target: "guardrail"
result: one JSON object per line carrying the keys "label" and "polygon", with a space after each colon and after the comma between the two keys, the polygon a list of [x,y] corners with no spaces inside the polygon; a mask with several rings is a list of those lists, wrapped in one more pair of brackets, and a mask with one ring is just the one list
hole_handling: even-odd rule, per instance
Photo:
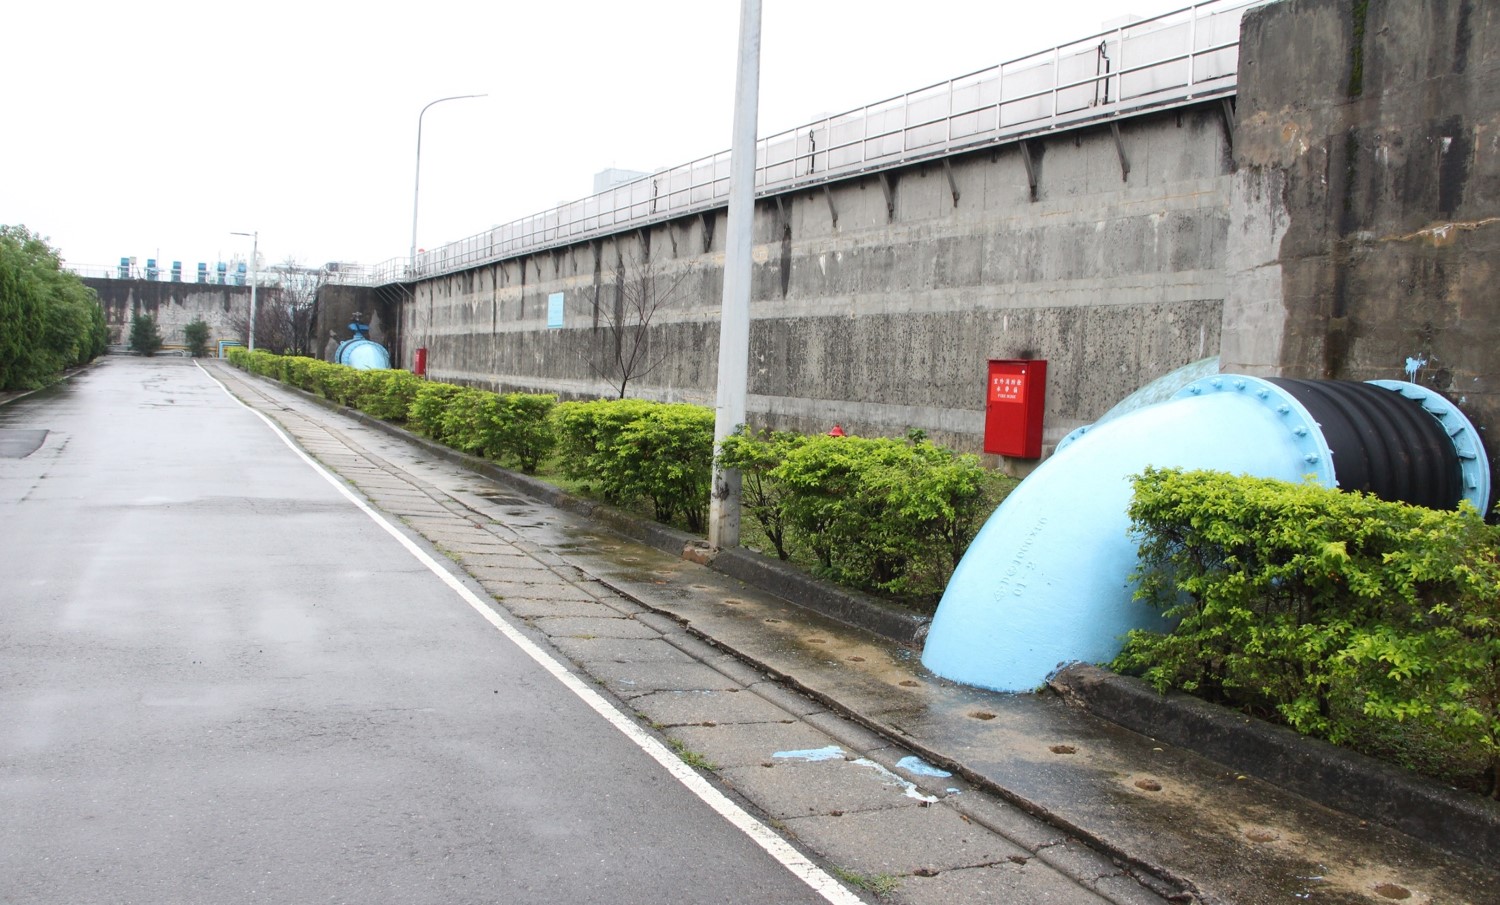
{"label": "guardrail", "polygon": [[[1234,93],[1237,75],[1239,24],[1244,11],[1267,0],[1210,0],[1137,22],[760,139],[757,146],[756,195],[767,195],[979,146],[1020,139],[1038,133]],[[730,155],[726,150],[419,254],[411,268],[387,266],[377,272],[400,279],[419,279],[716,207],[727,203]]]}
{"label": "guardrail", "polygon": [[[1207,0],[759,139],[757,144],[756,195],[765,196],[984,146],[1019,140],[1042,133],[1234,94],[1236,89],[1239,25],[1244,12],[1269,0]],[[397,257],[371,267],[347,268],[329,274],[328,282],[349,285],[383,285],[417,280],[720,207],[728,202],[730,153],[725,150],[418,254],[414,261]]]}
{"label": "guardrail", "polygon": [[[170,270],[158,268],[155,273],[139,265],[126,268],[123,276],[120,265],[98,265],[64,263],[64,269],[81,277],[109,279],[122,279],[169,283],[185,286],[219,286],[250,287],[250,274],[231,271],[225,273],[222,280],[217,272],[210,272],[207,280],[199,282],[196,271],[181,271],[182,279],[172,280]],[[288,274],[283,270],[268,270],[260,270],[255,276],[255,283],[258,288],[278,288],[292,277],[304,278],[308,273],[319,274],[316,269]],[[372,272],[365,268],[357,268],[352,271],[356,285],[379,285],[379,283],[359,282],[370,279]],[[337,282],[331,278],[339,274],[329,274],[325,282]],[[386,282],[400,282],[399,277]],[[401,258],[403,271],[406,263]]]}

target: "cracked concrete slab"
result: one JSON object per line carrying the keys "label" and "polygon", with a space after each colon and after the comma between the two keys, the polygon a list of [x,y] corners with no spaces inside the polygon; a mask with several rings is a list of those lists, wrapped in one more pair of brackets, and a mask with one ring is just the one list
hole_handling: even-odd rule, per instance
{"label": "cracked concrete slab", "polygon": [[629,617],[614,615],[608,617],[549,616],[535,618],[532,623],[549,636],[578,639],[601,638],[628,640],[660,640],[660,634],[653,629]]}
{"label": "cracked concrete slab", "polygon": [[773,760],[775,752],[822,748],[833,744],[833,739],[787,713],[780,721],[760,723],[724,723],[713,726],[684,726],[673,729],[670,734],[682,740],[721,767],[733,767],[762,764]]}
{"label": "cracked concrete slab", "polygon": [[926,807],[896,807],[883,810],[849,812],[839,816],[823,815],[786,820],[787,829],[841,865],[865,874],[908,875],[918,870],[942,871],[991,865],[1013,857],[1030,857],[1024,850],[964,819],[960,814],[939,804]]}
{"label": "cracked concrete slab", "polygon": [[943,872],[934,877],[903,877],[899,890],[900,899],[909,905],[948,905],[955,902],[1012,902],[1030,905],[1102,905],[1111,901],[1062,875],[1030,866],[1006,863],[987,867]]}
{"label": "cracked concrete slab", "polygon": [[804,817],[918,805],[916,800],[907,797],[902,787],[889,783],[879,772],[866,766],[841,759],[824,762],[768,759],[761,764],[729,768],[719,771],[722,778],[773,817],[782,820]]}
{"label": "cracked concrete slab", "polygon": [[658,692],[632,700],[632,707],[660,726],[695,725],[713,722],[719,725],[776,722],[794,718],[791,714],[751,693],[735,693],[719,690],[674,690]]}

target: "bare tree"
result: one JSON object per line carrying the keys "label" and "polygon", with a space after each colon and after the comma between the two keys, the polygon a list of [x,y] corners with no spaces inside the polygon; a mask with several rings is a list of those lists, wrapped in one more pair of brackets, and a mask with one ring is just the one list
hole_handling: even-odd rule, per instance
{"label": "bare tree", "polygon": [[[259,294],[256,316],[255,331],[257,348],[278,354],[316,356],[315,339],[312,335],[315,302],[318,291],[328,278],[326,269],[303,266],[292,257],[282,263],[268,267],[264,272],[268,285]],[[231,318],[232,327],[240,336],[248,338],[249,317],[247,313]]]}
{"label": "bare tree", "polygon": [[595,376],[608,382],[619,398],[624,399],[629,383],[652,373],[665,360],[665,352],[652,352],[650,341],[651,324],[659,311],[674,301],[686,274],[684,270],[670,278],[663,277],[650,258],[627,260],[620,257],[613,268],[611,283],[595,287],[593,302],[596,333],[602,334],[593,348],[588,364]]}

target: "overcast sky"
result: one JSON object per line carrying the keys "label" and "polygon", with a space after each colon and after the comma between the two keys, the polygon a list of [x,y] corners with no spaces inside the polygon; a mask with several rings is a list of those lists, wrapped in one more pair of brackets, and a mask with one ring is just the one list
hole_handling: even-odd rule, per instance
{"label": "overcast sky", "polygon": [[[0,89],[0,223],[22,223],[49,238],[71,264],[108,266],[123,256],[183,261],[185,269],[249,254],[249,241],[230,232],[259,231],[262,261],[375,263],[408,254],[418,113],[431,99],[482,92],[489,97],[443,103],[428,110],[422,132],[419,245],[428,249],[591,193],[593,174],[610,166],[650,172],[729,148],[740,3],[730,0],[347,3],[271,0],[253,3],[52,1],[8,4],[4,17],[5,88]],[[1103,23],[1130,13],[1147,16],[1186,6],[1185,0],[763,0],[759,134],[769,134],[1095,33]]]}

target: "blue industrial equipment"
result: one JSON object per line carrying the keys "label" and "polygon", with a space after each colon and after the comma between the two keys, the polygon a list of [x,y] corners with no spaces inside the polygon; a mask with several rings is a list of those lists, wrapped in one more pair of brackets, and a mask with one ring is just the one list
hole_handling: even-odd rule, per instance
{"label": "blue industrial equipment", "polygon": [[182,282],[182,261],[173,261],[171,268],[171,282],[178,283]]}
{"label": "blue industrial equipment", "polygon": [[355,318],[348,326],[353,334],[351,338],[340,343],[336,349],[334,357],[334,362],[362,370],[383,369],[390,369],[390,355],[384,346],[369,339],[369,324],[360,321],[357,312]]}
{"label": "blue industrial equipment", "polygon": [[1160,615],[1134,598],[1129,577],[1136,564],[1136,545],[1129,535],[1130,478],[1148,466],[1214,470],[1296,481],[1308,476],[1326,486],[1370,491],[1384,498],[1449,509],[1467,498],[1482,512],[1489,502],[1490,474],[1484,450],[1473,424],[1444,397],[1411,383],[1274,380],[1225,375],[1194,380],[1165,401],[1136,408],[1072,435],[1005,500],[977,535],[952,576],[929,631],[921,662],[936,674],[963,683],[1003,691],[1031,691],[1064,664],[1109,661],[1121,650],[1125,634],[1133,628],[1165,628]]}
{"label": "blue industrial equipment", "polygon": [[146,262],[145,279],[154,281],[158,279],[159,274],[156,259],[152,258],[148,258]]}
{"label": "blue industrial equipment", "polygon": [[118,273],[119,279],[130,279],[130,258],[122,256],[119,261]]}
{"label": "blue industrial equipment", "polygon": [[236,266],[234,278],[234,285],[241,286],[246,285],[246,280],[247,266],[245,262],[238,262]]}
{"label": "blue industrial equipment", "polygon": [[197,265],[197,283],[204,284],[208,283],[208,270],[206,262],[199,262]]}
{"label": "blue industrial equipment", "polygon": [[221,261],[216,263],[217,285],[226,285],[227,264]]}

